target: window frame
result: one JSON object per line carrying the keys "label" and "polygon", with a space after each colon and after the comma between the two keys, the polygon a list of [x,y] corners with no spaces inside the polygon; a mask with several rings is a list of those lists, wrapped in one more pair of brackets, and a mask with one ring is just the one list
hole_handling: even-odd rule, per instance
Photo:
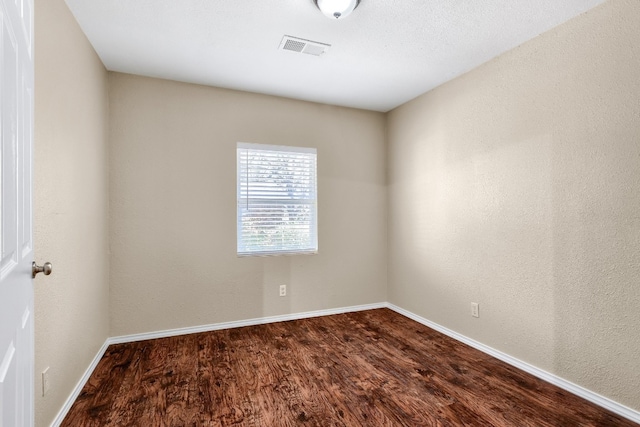
{"label": "window frame", "polygon": [[[318,203],[317,176],[317,148],[305,147],[237,142],[236,147],[236,228],[236,253],[238,257],[256,257],[302,255],[312,255],[318,253],[318,218],[317,207]],[[284,152],[290,154],[301,154],[310,155],[314,161],[311,168],[313,175],[313,195],[316,197],[311,199],[271,198],[269,200],[281,205],[294,204],[291,200],[303,200],[302,205],[309,205],[311,210],[311,225],[309,246],[299,249],[285,249],[271,248],[267,250],[247,249],[247,245],[242,244],[243,228],[242,213],[243,209],[240,203],[250,203],[251,197],[241,198],[243,182],[241,178],[241,150],[249,150],[271,152]],[[265,199],[252,198],[255,200],[265,201]]]}

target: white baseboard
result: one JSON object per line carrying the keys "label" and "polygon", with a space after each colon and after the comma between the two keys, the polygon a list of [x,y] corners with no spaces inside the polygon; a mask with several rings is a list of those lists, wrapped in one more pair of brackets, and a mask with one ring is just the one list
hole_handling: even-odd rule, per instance
{"label": "white baseboard", "polygon": [[204,325],[193,327],[189,327],[146,333],[128,335],[113,337],[108,340],[109,344],[116,344],[168,337],[219,330],[250,326],[309,318],[361,311],[388,307],[386,302],[346,307],[289,314],[235,321]]}
{"label": "white baseboard", "polygon": [[402,315],[481,351],[500,360],[550,383],[621,416],[640,424],[640,412],[634,410],[598,394],[511,356],[428,320],[388,302],[371,304],[274,316],[213,324],[146,333],[127,335],[109,338],[104,343],[52,423],[50,427],[59,427],[76,399],[106,351],[109,345],[188,334],[279,322],[383,308],[388,308]]}
{"label": "white baseboard", "polygon": [[69,396],[51,424],[51,427],[59,427],[63,421],[71,407],[81,392],[84,386],[90,377],[105,353],[109,345],[108,338],[98,351],[90,364],[73,390],[70,396]]}
{"label": "white baseboard", "polygon": [[640,423],[640,412],[627,407],[612,400],[541,369],[481,343],[458,333],[390,303],[386,307],[404,316],[420,323],[454,339],[470,346],[532,375],[552,384],[621,416],[637,423]]}

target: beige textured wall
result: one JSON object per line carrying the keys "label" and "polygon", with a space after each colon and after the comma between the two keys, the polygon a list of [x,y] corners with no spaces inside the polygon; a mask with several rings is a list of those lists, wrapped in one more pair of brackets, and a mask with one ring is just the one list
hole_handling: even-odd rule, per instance
{"label": "beige textured wall", "polygon": [[[640,219],[640,4],[636,0],[613,0],[420,97],[389,114],[389,301],[456,331],[638,410],[640,405]],[[470,317],[470,301],[480,302],[480,319]]]}
{"label": "beige textured wall", "polygon": [[[108,132],[108,79],[107,72],[78,26],[63,0],[35,0],[35,77],[34,220],[35,256],[39,262],[52,261],[53,274],[46,278],[41,275],[35,280],[35,382],[36,426],[45,426],[50,424],[108,335]],[[41,371],[49,366],[51,390],[43,399],[41,392]]]}
{"label": "beige textured wall", "polygon": [[[386,301],[386,247],[385,118],[383,114],[121,74],[110,73],[111,162],[110,167],[111,288],[111,336]],[[236,251],[236,146],[237,141],[244,142],[318,147],[319,251],[318,255],[237,258]],[[278,297],[279,284],[288,285],[288,297]]]}

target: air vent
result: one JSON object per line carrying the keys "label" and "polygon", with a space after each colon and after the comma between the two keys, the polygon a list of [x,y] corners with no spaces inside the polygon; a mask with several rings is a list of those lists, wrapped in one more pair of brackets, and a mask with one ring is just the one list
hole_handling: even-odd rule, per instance
{"label": "air vent", "polygon": [[279,49],[289,51],[308,54],[316,56],[320,56],[326,52],[329,49],[330,45],[328,44],[307,40],[285,35],[282,40]]}

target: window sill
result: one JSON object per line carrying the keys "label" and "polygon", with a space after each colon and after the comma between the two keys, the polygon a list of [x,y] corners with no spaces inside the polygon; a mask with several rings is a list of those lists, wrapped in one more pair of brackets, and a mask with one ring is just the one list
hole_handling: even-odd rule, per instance
{"label": "window sill", "polygon": [[319,251],[315,250],[310,251],[291,251],[287,252],[283,251],[273,252],[259,252],[237,253],[238,258],[257,257],[264,257],[285,256],[308,255],[317,255]]}

